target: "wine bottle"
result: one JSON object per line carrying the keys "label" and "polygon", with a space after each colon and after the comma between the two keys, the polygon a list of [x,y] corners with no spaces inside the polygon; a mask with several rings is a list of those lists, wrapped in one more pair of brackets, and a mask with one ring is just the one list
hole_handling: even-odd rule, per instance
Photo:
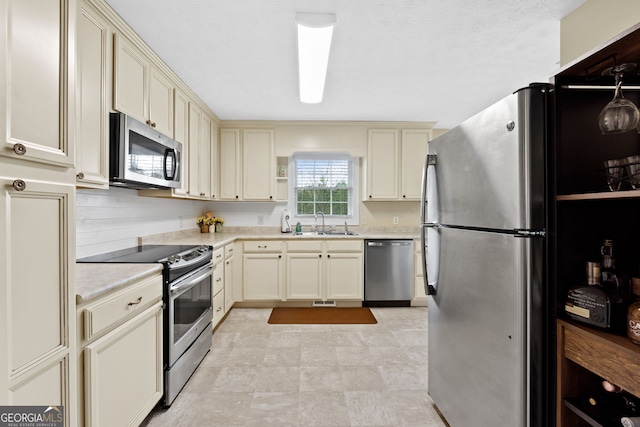
{"label": "wine bottle", "polygon": [[620,421],[621,421],[622,426],[627,427],[640,427],[640,417],[622,417]]}

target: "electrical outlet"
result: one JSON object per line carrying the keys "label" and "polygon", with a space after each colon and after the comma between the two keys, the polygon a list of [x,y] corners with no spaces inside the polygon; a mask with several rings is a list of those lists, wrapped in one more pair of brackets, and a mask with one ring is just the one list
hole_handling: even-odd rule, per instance
{"label": "electrical outlet", "polygon": [[182,229],[183,227],[183,217],[181,216],[179,216],[179,228]]}
{"label": "electrical outlet", "polygon": [[258,225],[264,225],[264,217],[261,215],[260,214],[257,218],[257,221]]}
{"label": "electrical outlet", "polygon": [[399,222],[399,217],[395,216],[393,218],[393,224],[397,225]]}

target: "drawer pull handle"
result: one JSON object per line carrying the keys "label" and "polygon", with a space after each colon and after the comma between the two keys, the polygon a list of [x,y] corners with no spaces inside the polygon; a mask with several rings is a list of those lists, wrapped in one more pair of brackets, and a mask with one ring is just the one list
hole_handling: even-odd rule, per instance
{"label": "drawer pull handle", "polygon": [[226,261],[226,265],[230,265],[230,261]]}
{"label": "drawer pull handle", "polygon": [[27,152],[25,145],[20,143],[17,143],[13,145],[13,150],[16,155],[22,155],[26,154],[26,150]]}
{"label": "drawer pull handle", "polygon": [[20,179],[17,179],[13,181],[12,186],[14,190],[19,191],[23,191],[26,189],[26,185],[25,181]]}
{"label": "drawer pull handle", "polygon": [[141,296],[134,302],[130,302],[129,301],[128,306],[132,306],[135,305],[140,304],[142,300],[142,296]]}
{"label": "drawer pull handle", "polygon": [[258,245],[259,250],[260,249],[267,248],[267,245],[261,246],[262,245]]}
{"label": "drawer pull handle", "polygon": [[220,258],[223,256],[221,255],[217,255],[216,258]]}
{"label": "drawer pull handle", "polygon": [[222,309],[222,307],[218,307],[220,308],[217,308],[216,312],[220,312]]}
{"label": "drawer pull handle", "polygon": [[222,279],[221,278],[217,278],[216,281],[216,282],[220,282]]}

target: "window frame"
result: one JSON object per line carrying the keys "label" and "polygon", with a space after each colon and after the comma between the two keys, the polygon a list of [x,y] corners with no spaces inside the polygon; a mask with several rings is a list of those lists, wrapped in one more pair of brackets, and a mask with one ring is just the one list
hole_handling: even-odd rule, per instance
{"label": "window frame", "polygon": [[316,219],[315,214],[298,214],[297,205],[297,182],[298,178],[296,170],[296,162],[300,160],[348,160],[350,163],[350,187],[348,209],[348,215],[331,215],[325,212],[325,225],[344,225],[345,222],[350,225],[358,225],[359,221],[359,158],[350,155],[345,153],[335,153],[316,152],[312,153],[297,153],[289,158],[289,196],[288,209],[291,213],[293,222],[299,222],[302,224],[316,224]]}

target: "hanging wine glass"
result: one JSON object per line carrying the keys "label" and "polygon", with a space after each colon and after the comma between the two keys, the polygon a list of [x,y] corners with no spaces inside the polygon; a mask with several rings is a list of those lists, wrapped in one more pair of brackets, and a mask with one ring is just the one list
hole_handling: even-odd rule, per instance
{"label": "hanging wine glass", "polygon": [[640,120],[640,113],[635,105],[630,101],[624,98],[622,94],[622,79],[623,73],[635,69],[636,64],[629,63],[617,66],[604,71],[603,74],[615,75],[615,90],[614,97],[604,108],[599,115],[599,125],[600,129],[603,134],[612,134],[626,132],[635,129]]}

